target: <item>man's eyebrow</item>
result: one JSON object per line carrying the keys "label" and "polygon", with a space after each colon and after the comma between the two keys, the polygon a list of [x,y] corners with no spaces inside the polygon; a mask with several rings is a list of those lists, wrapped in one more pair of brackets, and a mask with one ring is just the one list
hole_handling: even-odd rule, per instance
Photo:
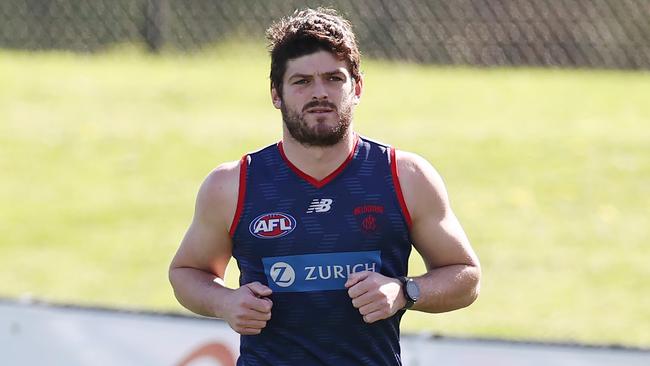
{"label": "man's eyebrow", "polygon": [[289,79],[296,78],[308,78],[312,77],[312,75],[306,74],[297,73],[290,76]]}
{"label": "man's eyebrow", "polygon": [[339,70],[336,70],[332,71],[323,73],[323,75],[329,76],[336,75],[345,75],[345,73],[343,71]]}
{"label": "man's eyebrow", "polygon": [[[310,78],[314,76],[311,74],[307,74],[297,73],[290,76],[289,79],[296,78]],[[334,71],[329,71],[321,73],[322,75],[329,76],[339,74],[344,74],[344,72],[340,70],[332,70]]]}

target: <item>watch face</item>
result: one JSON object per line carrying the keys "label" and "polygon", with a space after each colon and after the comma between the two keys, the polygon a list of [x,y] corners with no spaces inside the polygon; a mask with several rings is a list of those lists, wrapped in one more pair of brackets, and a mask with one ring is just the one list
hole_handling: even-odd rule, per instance
{"label": "watch face", "polygon": [[412,301],[416,301],[419,299],[420,293],[419,288],[415,282],[416,281],[410,280],[406,283],[406,291],[408,296]]}

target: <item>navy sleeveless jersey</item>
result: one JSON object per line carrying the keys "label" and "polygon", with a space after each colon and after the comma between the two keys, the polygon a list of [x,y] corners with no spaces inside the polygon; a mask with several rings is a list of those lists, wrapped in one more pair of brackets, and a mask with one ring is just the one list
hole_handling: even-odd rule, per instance
{"label": "navy sleeveless jersey", "polygon": [[280,142],[243,157],[240,172],[239,202],[231,228],[234,256],[240,269],[240,285],[257,281],[273,289],[271,319],[259,335],[241,337],[239,365],[253,366],[260,365],[400,365],[399,324],[404,311],[398,311],[393,317],[370,324],[364,322],[359,312],[353,305],[344,285],[350,272],[375,271],[389,277],[406,276],[411,245],[409,235],[410,217],[406,208],[397,176],[394,149],[358,136],[354,148],[346,161],[335,172],[319,182],[300,171],[285,156]]}

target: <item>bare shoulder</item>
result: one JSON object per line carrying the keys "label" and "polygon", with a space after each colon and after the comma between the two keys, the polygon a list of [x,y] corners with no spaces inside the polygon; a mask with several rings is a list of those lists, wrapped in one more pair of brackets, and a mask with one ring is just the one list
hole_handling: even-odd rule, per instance
{"label": "bare shoulder", "polygon": [[441,176],[427,160],[415,154],[406,152],[396,152],[396,160],[401,188],[412,220],[410,231],[414,246],[421,255],[429,269],[455,264],[478,266],[478,260],[471,247],[468,238],[450,205],[446,188]]}
{"label": "bare shoulder", "polygon": [[187,267],[196,268],[216,274],[222,278],[231,252],[231,244],[228,230],[236,209],[238,193],[240,162],[228,162],[220,165],[209,173],[200,187],[196,200],[194,217],[171,264],[171,268]]}
{"label": "bare shoulder", "polygon": [[403,195],[410,213],[414,220],[421,216],[426,211],[427,215],[433,214],[443,216],[447,213],[449,206],[446,188],[442,178],[435,168],[424,158],[414,153],[398,150],[396,150],[396,160],[398,173]]}
{"label": "bare shoulder", "polygon": [[233,161],[224,163],[218,166],[209,173],[202,184],[201,189],[213,199],[218,199],[225,195],[225,196],[229,196],[230,193],[237,193],[239,179],[240,165],[240,161]]}
{"label": "bare shoulder", "polygon": [[200,188],[197,196],[196,209],[196,217],[200,219],[216,223],[229,225],[236,210],[238,196],[240,169],[241,161],[234,161],[221,164],[211,171],[204,180]]}

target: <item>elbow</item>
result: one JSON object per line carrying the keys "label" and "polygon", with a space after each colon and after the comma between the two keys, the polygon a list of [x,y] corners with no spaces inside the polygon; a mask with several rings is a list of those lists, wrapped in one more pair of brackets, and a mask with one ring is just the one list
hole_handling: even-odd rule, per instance
{"label": "elbow", "polygon": [[172,262],[169,267],[168,270],[168,280],[173,288],[174,287],[175,273],[176,265],[175,267],[174,262]]}
{"label": "elbow", "polygon": [[168,269],[168,280],[177,298],[178,284],[182,282],[182,270],[183,268],[173,261],[172,262]]}
{"label": "elbow", "polygon": [[480,293],[480,287],[481,271],[479,265],[472,265],[466,267],[463,271],[462,280],[455,297],[453,308],[452,310],[456,310],[468,307],[476,301]]}
{"label": "elbow", "polygon": [[481,287],[477,286],[468,293],[464,301],[463,308],[467,307],[471,305],[477,300],[480,293],[480,288]]}
{"label": "elbow", "polygon": [[178,290],[177,285],[176,287],[177,281],[177,276],[175,268],[171,267],[170,267],[168,271],[168,280],[170,284],[172,290],[175,297],[179,303],[181,302],[179,297]]}
{"label": "elbow", "polygon": [[175,266],[173,264],[169,267],[168,274],[168,279],[174,296],[180,305],[181,305],[191,311],[190,305],[186,303],[184,294],[188,292],[184,290],[183,281],[183,268]]}
{"label": "elbow", "polygon": [[175,279],[174,270],[170,268],[168,274],[168,280],[173,290],[175,291]]}
{"label": "elbow", "polygon": [[481,273],[480,266],[471,266],[467,278],[467,290],[465,298],[463,307],[467,307],[474,303],[477,300],[480,293]]}

